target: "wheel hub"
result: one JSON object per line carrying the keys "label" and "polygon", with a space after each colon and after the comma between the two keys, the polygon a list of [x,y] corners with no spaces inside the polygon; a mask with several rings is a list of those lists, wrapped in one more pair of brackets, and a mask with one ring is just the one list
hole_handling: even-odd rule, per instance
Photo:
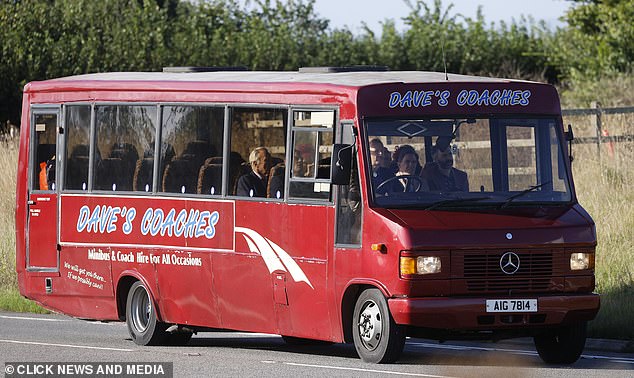
{"label": "wheel hub", "polygon": [[382,334],[382,318],[379,307],[374,301],[367,301],[364,305],[359,317],[358,322],[359,334],[363,345],[369,350],[374,350],[379,344]]}

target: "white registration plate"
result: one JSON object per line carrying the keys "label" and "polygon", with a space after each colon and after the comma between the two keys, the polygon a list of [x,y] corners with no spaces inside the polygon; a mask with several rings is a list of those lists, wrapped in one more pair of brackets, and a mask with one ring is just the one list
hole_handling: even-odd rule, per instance
{"label": "white registration plate", "polygon": [[499,299],[497,300],[486,300],[486,312],[490,313],[509,312],[538,312],[537,299]]}

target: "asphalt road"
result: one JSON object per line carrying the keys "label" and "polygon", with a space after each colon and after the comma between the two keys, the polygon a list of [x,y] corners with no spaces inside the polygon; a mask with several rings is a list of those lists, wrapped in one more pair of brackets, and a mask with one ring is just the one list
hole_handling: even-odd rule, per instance
{"label": "asphalt road", "polygon": [[506,343],[442,343],[420,339],[408,339],[403,356],[396,365],[372,365],[359,361],[353,346],[340,344],[321,346],[288,346],[279,336],[231,332],[198,333],[185,347],[139,347],[130,340],[125,323],[105,323],[85,321],[58,315],[41,315],[0,312],[0,372],[8,371],[8,363],[41,362],[114,362],[118,363],[173,362],[174,377],[213,376],[268,377],[320,377],[328,376],[357,377],[361,376],[378,377],[529,377],[634,377],[634,355],[587,349],[580,360],[571,366],[549,366],[542,363],[530,342],[521,341]]}

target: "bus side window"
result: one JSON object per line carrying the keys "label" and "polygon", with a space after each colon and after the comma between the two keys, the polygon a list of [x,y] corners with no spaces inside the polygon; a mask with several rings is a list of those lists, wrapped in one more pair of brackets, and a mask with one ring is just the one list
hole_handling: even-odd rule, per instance
{"label": "bus side window", "polygon": [[[65,120],[66,164],[64,171],[65,176],[63,189],[68,190],[88,190],[88,184],[89,159],[90,147],[91,109],[89,105],[67,105],[65,111],[66,115]],[[95,154],[95,159],[99,158],[97,150]]]}
{"label": "bus side window", "polygon": [[[284,166],[286,154],[287,119],[288,113],[287,108],[264,108],[260,107],[252,108],[245,107],[241,108],[232,108],[231,117],[231,150],[229,170],[229,183],[228,194],[244,197],[250,197],[269,198],[279,200],[284,198],[284,175],[280,176],[280,171]],[[251,157],[255,159],[254,166],[248,161]]]}
{"label": "bus side window", "polygon": [[159,175],[158,179],[160,191],[170,193],[211,195],[222,195],[223,138],[224,122],[224,107],[181,105],[163,106],[160,161],[158,169]]}
{"label": "bus side window", "polygon": [[290,198],[304,199],[331,200],[330,185],[330,169],[333,140],[333,126],[335,119],[335,112],[331,110],[316,110],[312,111],[293,111],[293,147],[289,194]]}
{"label": "bus side window", "polygon": [[[157,106],[141,105],[97,105],[95,109],[96,141],[97,149],[107,154],[101,159],[95,159],[93,166],[93,189],[105,191],[132,191],[134,176],[138,160],[148,151],[153,149],[156,132]],[[149,186],[148,191],[152,190]]]}
{"label": "bus side window", "polygon": [[32,190],[55,190],[55,166],[56,144],[57,114],[35,114],[34,119],[35,125],[34,142],[36,149],[35,164],[33,164],[33,175]]}

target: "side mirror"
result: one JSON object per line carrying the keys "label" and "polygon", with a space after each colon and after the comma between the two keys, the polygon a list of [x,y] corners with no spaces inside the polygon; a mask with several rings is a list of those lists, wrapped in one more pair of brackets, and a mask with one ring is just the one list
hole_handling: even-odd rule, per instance
{"label": "side mirror", "polygon": [[333,149],[331,169],[331,183],[338,185],[350,185],[350,180],[352,161],[352,153],[354,145],[340,144],[334,144]]}
{"label": "side mirror", "polygon": [[573,159],[572,150],[572,142],[574,139],[574,134],[572,128],[572,127],[569,123],[568,127],[568,131],[564,132],[564,136],[567,142],[568,142],[569,152],[569,156],[570,162],[572,162],[574,158]]}
{"label": "side mirror", "polygon": [[565,138],[568,142],[572,142],[574,139],[574,134],[572,128],[572,127],[569,123],[567,132],[564,133]]}

